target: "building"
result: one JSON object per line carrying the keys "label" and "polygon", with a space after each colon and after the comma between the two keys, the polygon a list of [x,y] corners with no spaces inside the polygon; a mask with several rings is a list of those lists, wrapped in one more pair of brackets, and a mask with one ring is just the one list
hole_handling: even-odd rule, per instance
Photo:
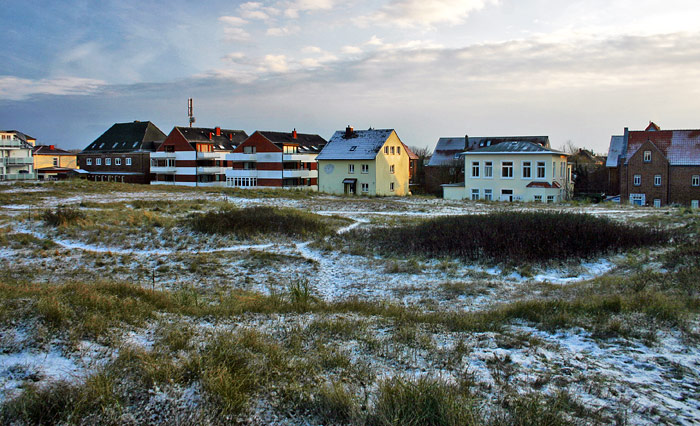
{"label": "building", "polygon": [[160,144],[166,139],[166,135],[151,122],[134,121],[127,123],[116,123],[78,154],[78,166],[87,172],[86,176],[89,180],[147,184],[151,182],[150,159],[150,153],[155,151]]}
{"label": "building", "polygon": [[34,162],[32,152],[36,139],[29,136],[21,132],[13,130],[7,130],[5,131],[0,131],[0,181],[15,180],[35,180],[37,177],[34,168]]}
{"label": "building", "polygon": [[511,141],[492,144],[486,144],[479,148],[462,153],[465,170],[465,183],[443,185],[444,199],[463,199],[497,201],[559,202],[568,199],[573,188],[571,182],[571,170],[567,161],[567,154],[553,150],[540,144],[527,141]]}
{"label": "building", "polygon": [[273,187],[296,188],[318,190],[318,171],[316,158],[328,141],[316,134],[308,134],[298,133],[295,129],[291,132],[256,131],[226,157],[232,164],[232,168],[226,171],[226,186],[231,187]]}
{"label": "building", "polygon": [[193,186],[224,186],[226,182],[226,171],[230,165],[225,156],[232,152],[243,141],[247,138],[246,132],[239,130],[222,129],[218,127],[212,128],[174,127],[165,140],[151,156],[151,171],[154,175],[151,184],[163,184]]}
{"label": "building", "polygon": [[569,155],[568,162],[572,169],[572,177],[574,184],[574,196],[600,198],[602,193],[608,193],[608,175],[605,165],[607,157],[596,155],[591,151],[586,149],[581,148]]}
{"label": "building", "polygon": [[394,129],[383,129],[355,130],[348,126],[345,131],[336,131],[328,143],[317,157],[319,170],[319,191],[333,194],[394,195],[409,195],[409,155]]}
{"label": "building", "polygon": [[55,180],[64,179],[76,175],[77,165],[77,153],[57,148],[53,145],[36,145],[33,149],[34,168],[37,173],[39,180]]}
{"label": "building", "polygon": [[434,151],[425,169],[425,180],[426,192],[436,194],[442,194],[442,185],[464,182],[464,166],[463,159],[458,156],[464,152],[486,147],[503,142],[520,141],[531,142],[549,148],[550,144],[548,136],[517,136],[495,137],[470,137],[466,135],[462,137],[440,137]]}
{"label": "building", "polygon": [[618,173],[619,191],[621,201],[639,205],[652,205],[657,207],[670,204],[679,204],[698,208],[700,197],[700,130],[663,130],[652,121],[644,131],[631,131],[626,128],[621,138],[612,137],[607,166],[612,173]]}

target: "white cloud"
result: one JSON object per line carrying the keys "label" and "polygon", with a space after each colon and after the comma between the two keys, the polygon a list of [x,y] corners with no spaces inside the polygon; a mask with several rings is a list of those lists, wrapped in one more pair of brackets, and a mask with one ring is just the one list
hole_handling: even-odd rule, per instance
{"label": "white cloud", "polygon": [[22,100],[34,95],[88,95],[96,93],[107,84],[103,81],[94,79],[71,77],[61,77],[55,78],[34,80],[9,76],[0,76],[0,98],[7,100]]}
{"label": "white cloud", "polygon": [[267,29],[266,34],[270,36],[285,36],[297,33],[300,31],[300,26],[293,26],[277,27],[271,27]]}
{"label": "white cloud", "polygon": [[226,41],[245,41],[250,39],[250,34],[245,30],[241,28],[235,27],[228,27],[224,29],[224,33]]}
{"label": "white cloud", "polygon": [[491,4],[497,4],[499,0],[392,0],[375,13],[361,18],[360,22],[369,22],[407,27],[431,27],[438,24],[456,25],[463,22],[470,14]]}
{"label": "white cloud", "polygon": [[287,57],[284,55],[265,55],[258,69],[261,71],[266,72],[283,73],[289,71],[289,66],[287,62]]}
{"label": "white cloud", "polygon": [[317,54],[322,52],[322,49],[316,46],[307,46],[302,49],[303,54],[304,53],[311,54]]}
{"label": "white cloud", "polygon": [[242,26],[248,23],[246,20],[236,16],[222,16],[218,18],[218,20],[228,25],[233,26]]}
{"label": "white cloud", "polygon": [[285,16],[295,19],[299,17],[299,12],[310,12],[320,10],[331,10],[335,5],[335,0],[298,0],[286,3],[285,12]]}
{"label": "white cloud", "polygon": [[363,53],[363,49],[357,46],[347,45],[341,48],[341,52],[345,54],[354,55],[360,54]]}
{"label": "white cloud", "polygon": [[248,2],[240,5],[239,9],[240,9],[241,14],[244,18],[260,20],[269,20],[272,16],[276,16],[280,14],[280,9],[273,7],[265,6],[260,2]]}

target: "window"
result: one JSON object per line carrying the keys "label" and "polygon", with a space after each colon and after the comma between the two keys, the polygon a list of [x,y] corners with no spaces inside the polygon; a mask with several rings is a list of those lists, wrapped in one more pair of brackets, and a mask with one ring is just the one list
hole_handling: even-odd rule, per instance
{"label": "window", "polygon": [[95,161],[95,165],[99,166],[100,164],[101,166],[101,158],[96,158]]}
{"label": "window", "polygon": [[363,174],[367,174],[369,171],[369,165],[367,164],[362,164],[361,167],[361,171]]}
{"label": "window", "polygon": [[396,154],[395,153],[395,147],[393,146],[391,146],[390,149],[392,155]]}
{"label": "window", "polygon": [[92,158],[87,158],[86,161],[86,165],[92,165]]}
{"label": "window", "polygon": [[348,167],[348,173],[350,174],[354,174],[354,164],[349,164]]}
{"label": "window", "polygon": [[390,174],[394,174],[395,172],[395,165],[390,165]]}
{"label": "window", "polygon": [[488,178],[492,178],[493,174],[493,166],[491,161],[486,161],[485,164],[484,177]]}
{"label": "window", "polygon": [[480,173],[480,165],[479,161],[473,161],[472,164],[472,177],[474,178],[478,178]]}
{"label": "window", "polygon": [[484,192],[484,199],[488,201],[492,201],[493,199],[493,193],[492,189],[485,189]]}
{"label": "window", "polygon": [[129,157],[125,159],[125,165],[127,166],[131,166],[132,164],[132,159]]}
{"label": "window", "polygon": [[243,165],[243,169],[246,170],[253,170],[257,169],[257,163],[255,162],[244,162]]}
{"label": "window", "polygon": [[[244,146],[243,148],[243,152],[246,154],[252,154],[256,153],[256,147],[254,146]],[[242,186],[240,185],[235,185],[238,186]]]}
{"label": "window", "polygon": [[538,162],[537,163],[537,178],[545,178],[546,171],[545,167],[545,162],[540,161]]}
{"label": "window", "polygon": [[105,165],[111,165],[111,158],[105,158]]}
{"label": "window", "polygon": [[506,161],[502,162],[502,172],[501,177],[504,178],[513,178],[513,162],[511,161]]}
{"label": "window", "polygon": [[471,191],[471,200],[479,200],[480,196],[480,192],[478,188],[473,188]]}
{"label": "window", "polygon": [[636,186],[640,186],[641,184],[641,179],[642,181],[641,175],[637,174],[633,176],[633,185]]}
{"label": "window", "polygon": [[401,153],[401,148],[400,146],[396,148],[397,154],[400,155]]}
{"label": "window", "polygon": [[175,166],[175,159],[171,158],[167,158],[169,159],[166,159],[166,167],[170,168],[174,168]]}
{"label": "window", "polygon": [[659,198],[655,199],[654,198],[653,204],[654,202],[654,207],[658,208],[661,207],[661,199],[657,199]]}
{"label": "window", "polygon": [[534,201],[538,203],[541,203],[542,201],[542,195],[535,195],[534,197]]}
{"label": "window", "polygon": [[385,154],[387,154],[388,156],[389,152],[389,146],[385,146]]}
{"label": "window", "polygon": [[662,182],[662,176],[660,175],[655,175],[654,178],[654,186],[661,186]]}
{"label": "window", "polygon": [[691,185],[694,186],[700,186],[700,175],[693,175],[691,179]]}
{"label": "window", "polygon": [[556,162],[552,162],[552,178],[553,180],[556,176]]}
{"label": "window", "polygon": [[394,181],[393,183],[392,181],[390,184],[390,191],[394,191],[395,185]]}
{"label": "window", "polygon": [[643,156],[643,161],[646,163],[651,162],[651,151],[644,151]]}
{"label": "window", "polygon": [[59,158],[57,157],[53,157],[53,165],[54,167],[58,167],[59,165]]}
{"label": "window", "polygon": [[548,195],[547,198],[547,203],[553,203],[555,198],[554,195]]}
{"label": "window", "polygon": [[369,184],[367,183],[361,183],[361,191],[366,193],[367,192],[369,191]]}
{"label": "window", "polygon": [[350,151],[355,151],[357,147],[358,146],[351,146],[349,150]]}
{"label": "window", "polygon": [[253,187],[257,186],[257,178],[231,177],[226,177],[226,185],[229,187]]}
{"label": "window", "polygon": [[522,178],[531,178],[531,162],[529,161],[525,161],[527,162],[523,162],[522,171]]}
{"label": "window", "polygon": [[121,158],[115,158],[115,165],[120,166],[121,164]]}
{"label": "window", "polygon": [[700,205],[699,202],[700,200],[691,200],[691,208],[696,209],[698,209]]}
{"label": "window", "polygon": [[565,164],[566,163],[562,162],[560,164],[560,178],[563,178],[564,176]]}

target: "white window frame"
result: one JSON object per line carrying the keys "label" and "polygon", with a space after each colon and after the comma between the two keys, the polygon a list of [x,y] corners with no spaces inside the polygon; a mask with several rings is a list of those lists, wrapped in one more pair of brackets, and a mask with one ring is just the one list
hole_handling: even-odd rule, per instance
{"label": "white window frame", "polygon": [[538,179],[546,179],[546,162],[542,161],[538,161],[536,164],[536,170],[537,174],[536,175]]}
{"label": "white window frame", "polygon": [[546,200],[547,203],[554,203],[555,199],[555,196],[553,195],[547,195]]}
{"label": "white window frame", "polygon": [[478,201],[480,198],[480,190],[477,188],[472,188],[471,191],[471,200],[474,201]]}
{"label": "white window frame", "polygon": [[471,177],[474,178],[480,178],[480,162],[478,161],[472,161],[471,164]]}
{"label": "white window frame", "polygon": [[121,158],[115,158],[115,165],[117,166],[121,166]]}
{"label": "white window frame", "polygon": [[654,186],[659,187],[662,185],[662,176],[658,174],[654,176]]}
{"label": "white window frame", "polygon": [[493,178],[493,162],[491,161],[485,161],[484,166],[484,178],[489,178],[489,179]]}
{"label": "white window frame", "polygon": [[492,201],[493,199],[493,190],[491,189],[484,189],[484,199],[488,201]]}
{"label": "white window frame", "polygon": [[[513,161],[501,161],[501,179],[513,179],[514,171],[514,165]],[[504,176],[504,171],[508,169],[505,168],[508,167],[509,169],[509,176]]]}
{"label": "white window frame", "polygon": [[[532,175],[532,162],[530,161],[523,161],[521,167],[521,178],[524,179],[531,179]],[[526,176],[526,172],[527,170],[527,174]]]}
{"label": "white window frame", "polygon": [[132,159],[131,157],[127,157],[125,160],[125,165],[127,166],[131,166],[132,164]]}
{"label": "white window frame", "polygon": [[633,177],[633,186],[641,186],[642,181],[642,177],[641,174],[635,174]]}
{"label": "white window frame", "polygon": [[370,192],[369,191],[369,184],[367,183],[361,183],[361,192],[366,193]]}
{"label": "white window frame", "polygon": [[541,203],[543,199],[542,196],[543,195],[534,195],[534,202],[539,203]]}
{"label": "white window frame", "polygon": [[691,208],[696,209],[700,208],[700,200],[691,200]]}
{"label": "white window frame", "polygon": [[101,158],[99,157],[95,159],[95,165],[97,166],[101,166],[102,164]]}
{"label": "white window frame", "polygon": [[395,165],[390,165],[390,169],[389,172],[390,174],[394,174],[395,172]]}
{"label": "white window frame", "polygon": [[661,199],[657,198],[656,197],[653,201],[653,204],[655,208],[657,208],[661,207]]}
{"label": "white window frame", "polygon": [[348,164],[348,174],[353,174],[355,173],[355,169],[354,164]]}
{"label": "white window frame", "polygon": [[362,164],[361,167],[361,173],[366,174],[369,172],[369,164]]}
{"label": "white window frame", "polygon": [[643,162],[648,163],[650,163],[652,158],[652,154],[651,151],[644,151],[643,154]]}
{"label": "white window frame", "polygon": [[86,158],[86,165],[87,165],[91,166],[92,164],[92,158]]}
{"label": "white window frame", "polygon": [[691,186],[697,187],[700,186],[700,175],[692,175],[691,178]]}
{"label": "white window frame", "polygon": [[107,166],[111,166],[111,159],[110,157],[106,157],[105,160],[105,165]]}
{"label": "white window frame", "polygon": [[53,157],[53,165],[54,167],[58,167],[60,163],[59,161],[59,157]]}

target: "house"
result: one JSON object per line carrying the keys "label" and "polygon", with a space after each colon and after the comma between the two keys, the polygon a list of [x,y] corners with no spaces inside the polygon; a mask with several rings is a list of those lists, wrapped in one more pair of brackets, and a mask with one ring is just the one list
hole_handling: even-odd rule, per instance
{"label": "house", "polygon": [[224,186],[226,182],[226,171],[230,165],[225,156],[233,151],[237,146],[248,137],[245,131],[225,129],[219,127],[211,128],[177,127],[176,125],[155,152],[151,153],[151,171],[154,175],[151,183],[192,186]]}
{"label": "house", "polygon": [[13,180],[35,180],[37,177],[34,168],[34,162],[32,152],[36,139],[16,130],[2,130],[0,133],[0,181]]}
{"label": "house", "polygon": [[226,186],[231,187],[273,187],[298,188],[314,190],[318,190],[318,171],[316,158],[326,144],[326,140],[316,134],[308,134],[298,133],[295,129],[291,132],[256,131],[226,157],[233,166],[226,171]]}
{"label": "house", "polygon": [[462,137],[440,137],[434,151],[425,169],[426,193],[442,194],[442,185],[464,182],[464,164],[459,155],[464,152],[486,147],[503,142],[518,141],[528,141],[549,148],[550,144],[548,136],[516,136],[494,137],[470,137],[466,135]]}
{"label": "house", "polygon": [[[639,205],[652,205],[657,207],[670,204],[679,204],[698,208],[700,197],[700,130],[663,130],[652,121],[644,131],[630,131],[626,127],[622,138],[612,138],[607,167],[613,171],[618,170],[619,192],[621,201]],[[616,156],[616,161],[610,159]]]}
{"label": "house", "polygon": [[151,182],[150,156],[167,136],[150,121],[135,121],[126,123],[116,123],[78,154],[78,166],[87,172],[86,179],[94,181],[106,181],[147,184]]}
{"label": "house", "polygon": [[571,170],[568,164],[566,154],[530,141],[514,141],[486,144],[476,149],[462,153],[465,170],[465,183],[443,185],[444,199],[463,199],[497,201],[525,201],[553,203],[568,199],[572,188],[570,176]]}
{"label": "house", "polygon": [[594,194],[599,194],[608,193],[608,177],[607,170],[605,166],[606,158],[603,156],[596,155],[590,150],[580,148],[568,157],[568,162],[572,169],[572,177],[574,184],[574,196],[591,196]]}
{"label": "house", "polygon": [[319,172],[319,191],[332,194],[393,195],[409,195],[409,155],[394,129],[379,129],[355,130],[349,126],[343,131],[336,131],[328,143],[317,157]]}
{"label": "house", "polygon": [[53,145],[36,145],[33,149],[34,168],[37,173],[39,180],[54,180],[65,179],[76,175],[77,165],[77,153],[57,148]]}

